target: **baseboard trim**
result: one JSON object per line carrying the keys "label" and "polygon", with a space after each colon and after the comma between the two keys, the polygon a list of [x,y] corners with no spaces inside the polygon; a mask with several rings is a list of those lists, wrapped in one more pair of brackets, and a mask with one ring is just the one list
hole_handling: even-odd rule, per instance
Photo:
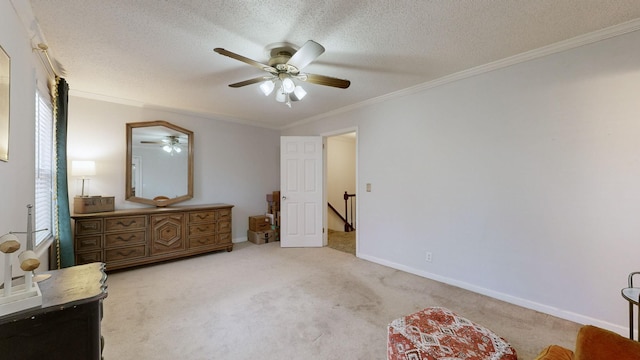
{"label": "baseboard trim", "polygon": [[235,243],[240,243],[248,241],[248,239],[245,235],[245,237],[241,237],[235,238],[232,239],[232,243],[237,244]]}
{"label": "baseboard trim", "polygon": [[457,287],[483,295],[512,304],[543,313],[580,324],[588,324],[600,327],[617,333],[626,337],[630,333],[627,327],[612,323],[573,312],[566,309],[562,309],[540,303],[517,297],[504,293],[481,287],[465,282],[435,274],[396,263],[383,259],[359,253],[357,257],[381,265],[436,281]]}

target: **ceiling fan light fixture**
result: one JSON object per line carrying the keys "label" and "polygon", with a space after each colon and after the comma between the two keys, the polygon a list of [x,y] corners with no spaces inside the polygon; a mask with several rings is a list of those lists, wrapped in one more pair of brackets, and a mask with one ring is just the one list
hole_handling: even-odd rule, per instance
{"label": "ceiling fan light fixture", "polygon": [[274,82],[272,80],[268,80],[263,82],[262,82],[259,87],[264,94],[265,96],[269,96],[272,92],[274,90],[275,86]]}
{"label": "ceiling fan light fixture", "polygon": [[286,78],[282,79],[282,88],[284,93],[289,94],[293,92],[296,86],[293,80],[289,77],[284,77]]}
{"label": "ceiling fan light fixture", "polygon": [[300,86],[296,86],[293,92],[290,96],[291,96],[292,100],[296,101],[300,101],[301,100],[306,96],[307,92]]}
{"label": "ceiling fan light fixture", "polygon": [[170,153],[171,153],[172,149],[173,148],[169,145],[164,145],[162,149],[167,152]]}

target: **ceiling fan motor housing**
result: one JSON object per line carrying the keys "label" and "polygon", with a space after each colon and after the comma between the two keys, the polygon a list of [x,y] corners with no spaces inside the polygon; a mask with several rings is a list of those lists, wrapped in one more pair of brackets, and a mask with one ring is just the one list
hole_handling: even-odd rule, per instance
{"label": "ceiling fan motor housing", "polygon": [[291,53],[287,51],[281,51],[276,54],[272,56],[269,60],[268,64],[271,66],[275,67],[280,64],[286,64],[292,56],[292,53]]}

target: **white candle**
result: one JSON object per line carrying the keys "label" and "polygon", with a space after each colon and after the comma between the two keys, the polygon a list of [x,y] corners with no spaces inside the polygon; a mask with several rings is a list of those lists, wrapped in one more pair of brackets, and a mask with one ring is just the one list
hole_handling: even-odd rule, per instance
{"label": "white candle", "polygon": [[30,271],[27,272],[26,271],[24,276],[25,280],[25,292],[29,292],[32,288],[33,281],[33,273]]}
{"label": "white candle", "polygon": [[33,277],[32,271],[39,267],[40,262],[35,253],[31,250],[27,250],[20,253],[18,258],[21,265],[21,269],[25,272],[25,291],[30,291],[32,286],[32,275]]}
{"label": "white candle", "polygon": [[4,296],[7,297],[11,295],[12,281],[11,253],[5,253],[4,264]]}
{"label": "white candle", "polygon": [[11,296],[12,286],[12,258],[11,254],[16,251],[20,248],[20,244],[17,237],[12,234],[5,234],[0,237],[0,252],[5,253],[4,274],[4,293],[5,297]]}

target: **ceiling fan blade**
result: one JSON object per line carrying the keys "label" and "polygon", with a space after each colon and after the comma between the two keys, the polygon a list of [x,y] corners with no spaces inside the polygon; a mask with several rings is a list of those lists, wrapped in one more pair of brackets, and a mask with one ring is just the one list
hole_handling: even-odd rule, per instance
{"label": "ceiling fan blade", "polygon": [[275,77],[265,76],[260,76],[262,77],[258,77],[251,79],[250,79],[236,83],[230,84],[229,87],[237,88],[265,81],[273,78]]}
{"label": "ceiling fan blade", "polygon": [[336,78],[327,76],[305,73],[298,77],[300,80],[315,84],[328,86],[340,88],[345,89],[350,86],[350,80],[340,79]]}
{"label": "ceiling fan blade", "polygon": [[265,71],[273,73],[278,71],[276,69],[270,66],[248,58],[243,56],[221,48],[215,48],[214,51],[222,55],[238,60]]}
{"label": "ceiling fan blade", "polygon": [[287,64],[295,67],[300,70],[309,64],[313,61],[325,51],[324,47],[318,43],[312,40],[308,40],[288,61]]}

